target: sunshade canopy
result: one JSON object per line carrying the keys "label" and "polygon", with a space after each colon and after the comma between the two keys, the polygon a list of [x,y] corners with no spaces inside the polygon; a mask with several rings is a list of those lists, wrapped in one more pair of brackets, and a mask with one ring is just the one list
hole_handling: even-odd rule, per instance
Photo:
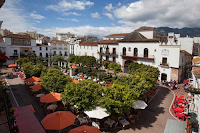
{"label": "sunshade canopy", "polygon": [[85,115],[86,114],[91,118],[104,119],[102,118],[106,117],[110,115],[108,114],[106,109],[98,107],[97,107],[91,111],[85,111]]}
{"label": "sunshade canopy", "polygon": [[74,83],[77,84],[80,82],[77,80],[73,80]]}
{"label": "sunshade canopy", "polygon": [[58,130],[60,130],[64,128],[73,124],[75,120],[76,116],[72,113],[69,111],[58,111],[47,115],[41,122],[45,129]]}
{"label": "sunshade canopy", "polygon": [[101,130],[100,132],[98,128],[85,125],[82,126],[78,127],[71,130],[70,131],[69,133],[101,133]]}
{"label": "sunshade canopy", "polygon": [[40,100],[41,102],[50,103],[54,102],[59,101],[62,99],[61,94],[62,93],[50,93],[46,95],[41,97]]}
{"label": "sunshade canopy", "polygon": [[144,109],[148,106],[145,102],[141,100],[139,100],[135,101],[135,102],[132,106],[132,108],[137,109]]}
{"label": "sunshade canopy", "polygon": [[40,78],[33,76],[31,78],[25,79],[25,82],[38,82]]}
{"label": "sunshade canopy", "polygon": [[17,67],[17,65],[15,64],[12,64],[8,65],[8,67]]}
{"label": "sunshade canopy", "polygon": [[41,82],[37,84],[30,87],[32,89],[42,89],[41,84]]}
{"label": "sunshade canopy", "polygon": [[74,69],[79,68],[76,66],[70,66],[72,67],[68,67]]}

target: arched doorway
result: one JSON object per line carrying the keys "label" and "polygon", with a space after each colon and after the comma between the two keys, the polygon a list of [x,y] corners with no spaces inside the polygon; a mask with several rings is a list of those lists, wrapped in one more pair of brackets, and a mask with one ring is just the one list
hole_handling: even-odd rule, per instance
{"label": "arched doorway", "polygon": [[144,57],[148,57],[148,49],[146,47],[144,50]]}
{"label": "arched doorway", "polygon": [[167,74],[166,73],[162,73],[161,76],[161,82],[162,80],[166,81],[167,79]]}
{"label": "arched doorway", "polygon": [[124,73],[128,73],[129,69],[128,66],[132,63],[134,62],[130,60],[128,60],[124,62]]}
{"label": "arched doorway", "polygon": [[127,48],[123,47],[123,55],[126,55],[126,49]]}
{"label": "arched doorway", "polygon": [[138,54],[138,49],[136,48],[134,48],[134,56],[136,56],[137,58]]}

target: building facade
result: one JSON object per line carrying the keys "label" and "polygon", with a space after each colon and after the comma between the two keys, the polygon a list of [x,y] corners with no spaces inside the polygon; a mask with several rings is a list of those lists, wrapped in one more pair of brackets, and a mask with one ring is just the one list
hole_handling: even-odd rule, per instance
{"label": "building facade", "polygon": [[70,51],[70,44],[69,46],[68,42],[65,41],[53,40],[48,43],[48,44],[50,48],[50,55],[53,56],[57,55],[60,56],[64,56],[65,58],[65,59],[69,57]]}
{"label": "building facade", "polygon": [[70,33],[70,32],[66,33],[56,33],[56,36],[55,40],[66,41],[70,41],[70,38],[74,38],[75,36],[75,35]]}

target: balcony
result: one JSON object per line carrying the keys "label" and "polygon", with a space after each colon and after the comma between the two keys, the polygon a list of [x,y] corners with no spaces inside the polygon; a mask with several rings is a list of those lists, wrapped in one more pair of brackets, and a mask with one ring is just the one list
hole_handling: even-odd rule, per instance
{"label": "balcony", "polygon": [[119,55],[115,53],[105,52],[99,52],[97,53],[101,55],[110,56],[117,57]]}
{"label": "balcony", "polygon": [[11,60],[18,59],[19,54],[17,53],[15,53],[11,56],[10,57]]}
{"label": "balcony", "polygon": [[62,50],[62,48],[58,48],[58,50]]}
{"label": "balcony", "polygon": [[142,59],[154,60],[154,55],[149,55],[146,57],[145,58],[143,54],[140,55],[140,54],[136,56],[135,57],[133,53],[125,53],[127,54],[120,53],[120,55],[124,58],[129,58]]}
{"label": "balcony", "polygon": [[67,48],[64,48],[64,50],[67,50]]}
{"label": "balcony", "polygon": [[160,66],[163,67],[169,67],[169,63],[160,63]]}
{"label": "balcony", "polygon": [[54,47],[52,49],[56,50],[58,48]]}

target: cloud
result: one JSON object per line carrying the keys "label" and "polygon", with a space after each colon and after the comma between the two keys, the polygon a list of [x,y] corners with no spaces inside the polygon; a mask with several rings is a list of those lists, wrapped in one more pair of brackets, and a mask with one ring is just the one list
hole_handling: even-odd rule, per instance
{"label": "cloud", "polygon": [[[199,27],[200,25],[199,20],[200,22],[200,4],[199,0],[193,0],[192,2],[187,0],[175,0],[171,1],[167,0],[141,0],[131,3],[127,6],[123,6],[119,8],[118,8],[113,11],[116,18],[120,19],[120,21],[119,22],[124,24],[128,26],[129,25],[145,24],[149,26],[160,26],[179,27],[177,28],[186,27]],[[142,25],[140,26],[144,26],[146,25]]]}
{"label": "cloud", "polygon": [[80,16],[82,15],[75,12],[67,12],[62,14],[66,16],[71,15]]}
{"label": "cloud", "polygon": [[79,22],[79,20],[75,19],[68,19],[60,18],[56,18],[56,19],[65,21],[66,20],[70,21]]}
{"label": "cloud", "polygon": [[43,16],[35,13],[38,13],[35,11],[31,13],[30,12],[30,16],[34,19],[39,19],[40,20],[46,18]]}
{"label": "cloud", "polygon": [[116,5],[121,6],[121,3],[120,2]]}
{"label": "cloud", "polygon": [[41,22],[37,20],[34,22],[40,23],[41,23]]}
{"label": "cloud", "polygon": [[114,18],[112,14],[110,13],[105,13],[103,14],[112,20],[114,20]]}
{"label": "cloud", "polygon": [[94,2],[88,1],[80,1],[72,0],[70,1],[62,0],[56,5],[50,5],[46,6],[46,9],[54,10],[55,11],[62,12],[70,10],[84,10],[88,7],[90,7],[94,5]]}
{"label": "cloud", "polygon": [[69,32],[75,34],[77,36],[91,35],[96,36],[100,38],[103,38],[101,37],[116,33],[129,33],[133,31],[134,31],[135,27],[122,27],[118,26],[114,27],[101,27],[85,26],[81,26],[77,27],[71,27],[63,28],[57,27],[46,29],[39,29],[35,27],[31,27],[34,29],[43,34],[48,36],[53,37],[57,34],[55,33],[65,33]]}
{"label": "cloud", "polygon": [[113,23],[110,24],[113,26],[115,26],[115,24]]}
{"label": "cloud", "polygon": [[114,8],[112,5],[113,4],[107,4],[109,5],[105,6],[105,9],[111,12]]}
{"label": "cloud", "polygon": [[100,19],[101,18],[98,12],[94,12],[96,13],[91,13],[91,17],[93,18],[97,18]]}
{"label": "cloud", "polygon": [[26,14],[24,12],[22,5],[20,4],[21,0],[7,0],[4,4],[0,10],[0,12],[1,20],[3,21],[2,28],[6,28],[6,29],[10,30],[15,33],[18,32],[23,32],[29,29],[30,29],[30,27],[34,24],[29,23],[27,18],[29,18],[27,13],[27,17]]}

